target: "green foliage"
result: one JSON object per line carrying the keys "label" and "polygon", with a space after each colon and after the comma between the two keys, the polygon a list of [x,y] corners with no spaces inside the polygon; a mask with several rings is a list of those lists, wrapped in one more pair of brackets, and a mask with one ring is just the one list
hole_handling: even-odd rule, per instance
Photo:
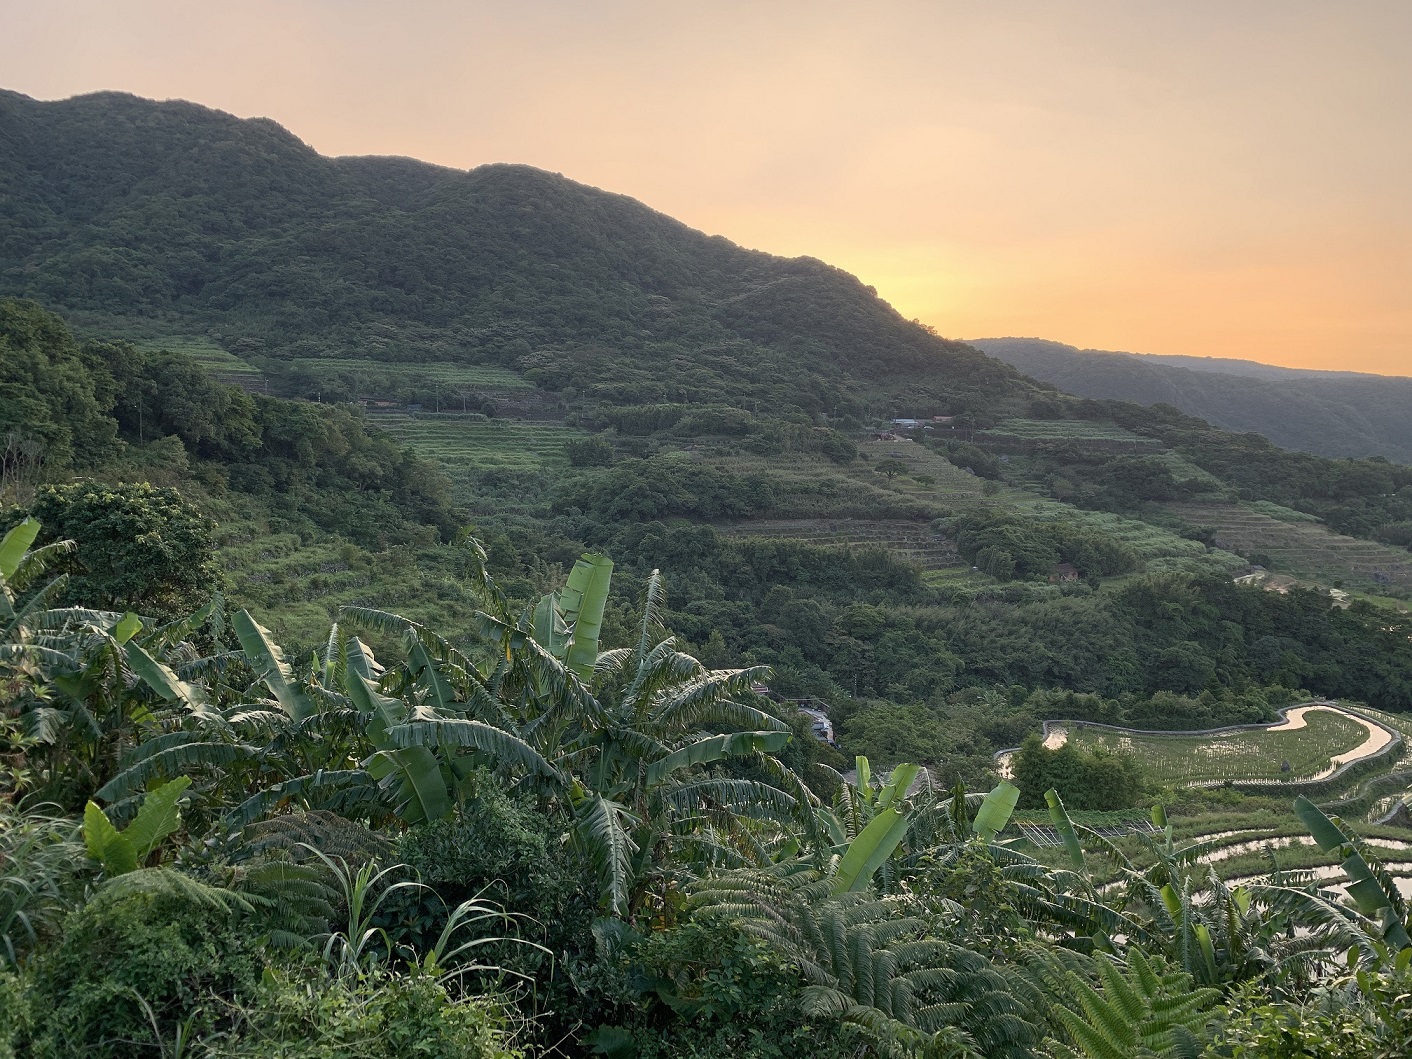
{"label": "green foliage", "polygon": [[831,883],[798,866],[785,864],[765,872],[739,872],[719,875],[695,888],[699,918],[724,915],[734,918],[746,934],[765,940],[777,955],[797,965],[806,984],[798,993],[802,1012],[815,1018],[828,1016],[861,1026],[885,1043],[920,1050],[936,1034],[958,1033],[980,1055],[1002,1057],[1027,1055],[1038,1040],[1027,995],[1011,986],[984,955],[939,938],[925,919],[907,915],[904,907],[861,893],[832,894]]}
{"label": "green foliage", "polygon": [[653,934],[618,956],[632,989],[629,999],[634,1002],[621,1027],[602,1027],[588,1037],[593,1053],[647,1059],[686,1057],[693,1059],[779,1059],[804,1053],[830,1059],[857,1055],[868,1039],[859,1029],[827,1015],[809,1016],[800,1009],[799,992],[806,985],[795,967],[769,944],[730,924],[693,919],[672,929]]}
{"label": "green foliage", "polygon": [[1081,749],[1071,740],[1054,749],[1045,748],[1039,736],[1031,734],[1024,742],[1014,762],[1014,776],[1021,792],[1020,807],[1026,809],[1045,808],[1045,792],[1055,789],[1067,805],[1079,810],[1110,810],[1126,808],[1136,805],[1143,791],[1143,773],[1134,755],[1100,749],[1092,752]]}
{"label": "green foliage", "polygon": [[79,548],[70,562],[67,599],[91,606],[133,610],[168,621],[196,610],[222,585],[223,577],[213,558],[213,522],[174,490],[143,484],[106,487],[80,483],[66,486],[40,488],[27,511],[44,526],[43,541],[74,540]]}
{"label": "green foliage", "polygon": [[1350,880],[1347,891],[1357,908],[1394,952],[1412,948],[1412,939],[1409,935],[1409,906],[1394,882],[1374,859],[1367,856],[1355,837],[1347,833],[1337,821],[1330,818],[1307,798],[1302,796],[1295,799],[1295,812],[1323,851],[1336,853],[1342,860],[1341,867]]}
{"label": "green foliage", "polygon": [[[506,795],[489,776],[483,776],[452,819],[422,824],[407,831],[398,844],[397,856],[450,907],[481,894],[512,912],[532,917],[535,923],[526,925],[526,936],[541,939],[552,952],[582,954],[593,948],[588,926],[597,914],[597,889],[585,866],[562,844],[562,825]],[[521,947],[495,951],[494,960],[509,966],[521,966],[526,960],[540,964],[542,959]],[[429,934],[430,924],[419,924],[431,911],[423,904],[417,908],[418,923],[399,922],[401,929]]]}
{"label": "green foliage", "polygon": [[61,473],[71,467],[88,465],[108,459],[117,443],[117,426],[107,414],[114,397],[102,384],[60,320],[31,303],[0,299],[0,438],[10,433],[34,439],[40,446],[41,458],[50,473]]}
{"label": "green foliage", "polygon": [[224,1004],[252,994],[261,972],[251,936],[242,928],[231,900],[178,876],[153,870],[128,874],[99,889],[89,903],[70,917],[60,942],[30,965],[34,1033],[29,1045],[36,1059],[63,1059],[78,1054],[103,1059],[126,1059],[136,1047],[154,1047],[154,1029],[143,1002],[150,1007],[163,1034],[191,1017],[198,1032],[205,1033],[227,1021]]}
{"label": "green foliage", "polygon": [[15,1047],[17,1038],[28,1036],[32,1021],[29,998],[26,994],[23,980],[12,972],[0,971],[0,1059],[18,1059]]}
{"label": "green foliage", "polygon": [[973,512],[953,519],[948,530],[954,535],[960,555],[998,579],[1048,577],[1054,564],[1061,561],[1070,563],[1086,574],[1103,578],[1130,572],[1140,567],[1140,557],[1131,546],[1108,535],[1085,528],[1081,522],[1069,520],[1040,520],[1024,519],[1002,512]]}
{"label": "green foliage", "polygon": [[90,856],[101,864],[106,874],[111,877],[133,871],[149,858],[161,841],[180,827],[178,801],[191,783],[191,778],[182,775],[145,794],[134,820],[120,832],[96,803],[89,801],[84,811],[83,838]]}
{"label": "green foliage", "polygon": [[1052,1010],[1067,1036],[1067,1044],[1055,1044],[1053,1052],[1060,1057],[1084,1056],[1088,1059],[1162,1059],[1198,1056],[1219,994],[1217,990],[1193,988],[1190,977],[1179,972],[1170,972],[1135,948],[1130,950],[1126,970],[1101,954],[1094,959],[1098,988],[1073,971],[1061,973],[1060,988],[1068,1001]]}
{"label": "green foliage", "polygon": [[14,966],[38,944],[50,942],[59,930],[65,911],[76,898],[81,872],[82,848],[75,838],[75,825],[72,819],[53,814],[51,806],[23,810],[7,802],[0,804],[0,959],[0,965]]}
{"label": "green foliage", "polygon": [[566,443],[566,450],[570,466],[576,468],[603,466],[611,466],[614,459],[613,446],[607,438],[600,436],[572,440]]}
{"label": "green foliage", "polygon": [[506,1043],[507,1021],[494,1003],[477,998],[457,999],[446,985],[430,974],[407,975],[379,970],[356,978],[322,976],[316,968],[294,968],[267,973],[256,991],[249,995],[229,1036],[212,1042],[210,1056],[222,1059],[339,1059],[355,1055],[362,1059],[401,1059],[413,1055],[430,1059],[513,1059],[523,1053]]}
{"label": "green foliage", "polygon": [[1342,1059],[1397,1059],[1412,1052],[1412,1008],[1407,1002],[1412,983],[1405,968],[1380,972],[1361,971],[1354,979],[1322,988],[1304,1002],[1272,1002],[1264,991],[1255,987],[1242,988],[1230,1001],[1219,1033],[1203,1054],[1204,1059],[1298,1059],[1327,1056]]}

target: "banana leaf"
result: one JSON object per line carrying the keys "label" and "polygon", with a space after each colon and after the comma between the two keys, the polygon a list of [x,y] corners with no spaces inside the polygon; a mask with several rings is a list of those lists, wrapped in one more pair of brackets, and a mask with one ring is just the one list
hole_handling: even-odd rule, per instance
{"label": "banana leaf", "polygon": [[1087,876],[1084,853],[1075,829],[1059,795],[1055,789],[1052,788],[1045,793],[1050,818],[1061,837],[1075,870]]}
{"label": "banana leaf", "polygon": [[556,659],[563,660],[568,649],[569,637],[569,628],[565,621],[560,602],[560,592],[550,592],[541,597],[533,611],[532,620],[533,638]]}
{"label": "banana leaf", "polygon": [[119,644],[125,644],[141,630],[143,626],[141,619],[134,613],[129,610],[113,628],[113,637]]}
{"label": "banana leaf", "polygon": [[591,680],[598,655],[604,610],[609,593],[613,563],[605,556],[590,553],[582,556],[576,563],[559,594],[559,605],[570,634],[563,660],[568,668],[586,683]]}
{"label": "banana leaf", "polygon": [[992,841],[998,833],[1006,827],[1018,802],[1020,791],[1016,786],[1008,781],[1003,781],[986,795],[972,823],[972,832],[988,841]]}
{"label": "banana leaf", "polygon": [[101,864],[110,876],[122,874],[135,870],[137,866],[137,857],[131,843],[118,831],[96,803],[91,800],[86,804],[82,829],[85,846],[90,856]]}
{"label": "banana leaf", "polygon": [[31,517],[27,518],[11,529],[0,540],[0,577],[7,580],[13,577],[24,556],[39,534],[41,527],[40,523]]}
{"label": "banana leaf", "polygon": [[890,807],[879,812],[848,846],[835,871],[832,890],[835,894],[861,891],[869,885],[873,875],[891,855],[905,836],[910,825],[909,815],[895,807]]}
{"label": "banana leaf", "polygon": [[318,712],[315,703],[295,682],[292,671],[285,659],[282,649],[272,640],[268,631],[257,623],[246,609],[233,615],[232,624],[246,657],[287,715],[296,722],[301,722]]}
{"label": "banana leaf", "polygon": [[649,764],[645,779],[649,786],[656,785],[673,772],[693,765],[709,763],[729,757],[753,753],[773,753],[782,749],[790,741],[791,733],[756,731],[713,736],[695,741]]}
{"label": "banana leaf", "polygon": [[888,781],[879,794],[877,804],[878,809],[888,808],[896,802],[906,798],[907,792],[921,771],[921,765],[905,763],[894,767],[889,776]]}
{"label": "banana leaf", "polygon": [[190,709],[199,710],[205,706],[206,698],[204,689],[181,680],[169,667],[154,658],[143,649],[129,640],[124,645],[124,651],[129,665],[135,674],[166,700],[179,703]]}
{"label": "banana leaf", "polygon": [[414,824],[438,820],[450,813],[453,803],[437,757],[429,747],[414,746],[405,748],[378,751],[366,763],[367,772],[381,783],[385,781],[393,787],[394,809],[405,823]]}
{"label": "banana leaf", "polygon": [[1348,835],[1316,805],[1304,796],[1299,796],[1294,803],[1295,811],[1323,852],[1335,852],[1343,856],[1342,867],[1351,881],[1345,888],[1363,915],[1381,925],[1384,939],[1394,948],[1399,950],[1412,945],[1412,940],[1401,917],[1403,902],[1394,888],[1390,894],[1383,886],[1374,870],[1356,847],[1354,838]]}
{"label": "banana leaf", "polygon": [[143,859],[165,838],[180,827],[179,799],[191,784],[190,777],[180,776],[164,784],[146,795],[132,823],[124,830],[123,835],[131,844],[139,860]]}

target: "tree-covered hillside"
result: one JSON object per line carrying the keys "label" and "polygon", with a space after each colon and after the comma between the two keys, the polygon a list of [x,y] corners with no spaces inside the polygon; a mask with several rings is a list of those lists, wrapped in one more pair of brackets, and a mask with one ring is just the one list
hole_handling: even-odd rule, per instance
{"label": "tree-covered hillside", "polygon": [[1161,357],[1076,348],[1042,339],[974,339],[975,346],[1031,376],[1083,397],[1129,401],[1144,405],[1167,404],[1230,431],[1256,431],[1283,447],[1333,457],[1383,456],[1404,463],[1412,461],[1412,379],[1343,372],[1299,371],[1242,362],[1185,357]]}
{"label": "tree-covered hillside", "polygon": [[721,399],[816,413],[860,415],[862,400],[902,394],[946,412],[1026,393],[1031,387],[1014,370],[907,322],[855,278],[813,259],[780,259],[707,236],[630,200],[525,166],[489,165],[466,173],[396,158],[324,158],[267,119],[245,121],[185,102],[157,103],[110,92],[47,104],[8,92],[0,95],[0,188],[7,220],[0,238],[0,293],[35,297],[84,318],[118,318],[212,332],[234,351],[275,358],[353,356],[374,359],[505,364],[555,391],[621,403]]}

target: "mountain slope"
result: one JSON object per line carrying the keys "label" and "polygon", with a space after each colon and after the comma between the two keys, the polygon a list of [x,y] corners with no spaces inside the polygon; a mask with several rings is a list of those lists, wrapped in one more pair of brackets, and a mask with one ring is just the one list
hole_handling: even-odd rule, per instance
{"label": "mountain slope", "polygon": [[175,321],[221,335],[228,347],[273,358],[336,356],[491,363],[537,372],[536,381],[557,391],[621,403],[670,400],[754,400],[816,413],[859,414],[863,405],[897,399],[947,412],[1032,392],[1014,370],[906,321],[853,276],[812,259],[781,259],[705,235],[642,205],[527,166],[489,165],[465,173],[399,158],[324,158],[269,120],[243,120],[188,103],[157,103],[111,92],[48,103],[5,92],[0,95],[0,187],[8,220],[0,239],[0,294],[34,297],[84,320]]}
{"label": "mountain slope", "polygon": [[1164,403],[1229,430],[1259,432],[1282,447],[1335,457],[1381,456],[1412,464],[1412,380],[1356,373],[1300,371],[1247,362],[1193,357],[1161,357],[1077,348],[1041,339],[978,339],[971,343],[1029,375],[1083,397],[1132,401],[1146,405]]}

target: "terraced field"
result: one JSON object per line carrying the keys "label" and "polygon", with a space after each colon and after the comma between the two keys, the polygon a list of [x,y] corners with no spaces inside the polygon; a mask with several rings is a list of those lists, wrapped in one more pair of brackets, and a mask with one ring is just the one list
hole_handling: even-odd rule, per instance
{"label": "terraced field", "polygon": [[386,362],[355,358],[298,358],[289,362],[291,366],[336,371],[345,371],[394,382],[403,380],[419,382],[423,380],[442,386],[451,392],[472,391],[532,391],[534,384],[510,370],[496,366],[464,364],[453,362]]}
{"label": "terraced field", "polygon": [[173,336],[164,338],[141,340],[134,343],[138,348],[150,351],[169,351],[183,353],[197,361],[218,380],[251,391],[266,392],[267,387],[261,370],[221,347],[211,339],[204,336]]}
{"label": "terraced field", "polygon": [[[893,487],[907,494],[940,501],[981,500],[983,480],[953,464],[940,454],[910,439],[891,441],[862,440],[858,444],[859,451],[868,461],[861,465],[861,472],[876,476],[871,469],[884,460],[901,461],[906,467],[905,475],[892,480]],[[918,475],[932,479],[931,484],[917,482]]]}
{"label": "terraced field", "polygon": [[1151,779],[1162,784],[1195,785],[1235,781],[1315,779],[1329,772],[1348,756],[1359,752],[1370,739],[1369,726],[1342,712],[1316,707],[1301,716],[1291,711],[1302,723],[1208,735],[1164,734],[1124,732],[1078,725],[1067,732],[1068,739],[1083,749],[1101,749],[1133,753]]}
{"label": "terraced field", "polygon": [[1161,447],[1156,439],[1138,435],[1115,424],[1095,423],[1084,421],[1057,420],[1053,421],[1012,418],[1000,421],[994,428],[977,432],[976,439],[1000,441],[1060,441],[1093,442],[1131,445],[1136,451]]}
{"label": "terraced field", "polygon": [[492,419],[476,415],[423,413],[371,413],[368,418],[371,423],[385,430],[419,454],[440,464],[456,485],[463,486],[480,471],[493,470],[532,472],[566,466],[565,442],[584,434],[558,424]]}
{"label": "terraced field", "polygon": [[931,571],[960,564],[954,545],[926,524],[899,521],[846,519],[798,519],[760,520],[725,524],[717,527],[724,535],[740,537],[785,538],[821,546],[882,547]]}
{"label": "terraced field", "polygon": [[1120,540],[1134,549],[1143,560],[1146,572],[1184,571],[1191,572],[1232,572],[1245,566],[1245,561],[1230,552],[1209,549],[1200,542],[1185,538],[1172,531],[1138,520],[1114,514],[1078,509],[1047,499],[1014,501],[1011,506],[1042,519],[1068,521]]}
{"label": "terraced field", "polygon": [[1278,570],[1324,583],[1337,578],[1365,585],[1390,585],[1412,589],[1412,554],[1406,550],[1337,534],[1321,523],[1277,518],[1266,510],[1257,510],[1253,505],[1180,503],[1167,505],[1167,509],[1190,524],[1214,529],[1218,546],[1235,552],[1268,554]]}
{"label": "terraced field", "polygon": [[[308,542],[265,517],[229,512],[217,529],[217,557],[230,579],[229,604],[253,609],[291,655],[302,655],[323,644],[340,605],[359,605],[393,610],[411,618],[452,632],[469,628],[469,617],[479,604],[460,577],[461,555],[455,546],[429,543],[419,548],[404,546],[374,552],[349,542],[326,538]],[[392,643],[372,635],[379,651]]]}

